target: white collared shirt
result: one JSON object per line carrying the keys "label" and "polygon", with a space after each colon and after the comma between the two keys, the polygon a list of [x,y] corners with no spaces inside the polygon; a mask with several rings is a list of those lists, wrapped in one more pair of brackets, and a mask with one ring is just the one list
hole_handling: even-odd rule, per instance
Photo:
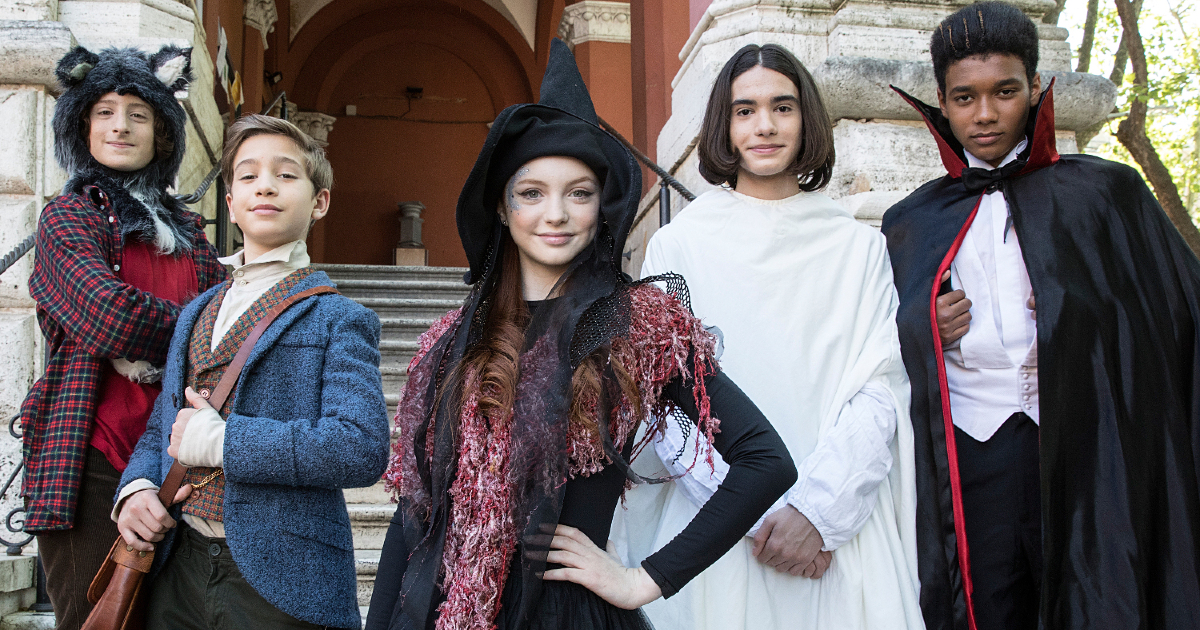
{"label": "white collared shirt", "polygon": [[215,351],[224,336],[248,308],[269,289],[293,272],[310,264],[305,241],[299,240],[283,245],[263,254],[249,263],[244,262],[245,251],[241,250],[233,255],[218,259],[221,264],[233,266],[232,276],[233,280],[222,301],[214,326],[210,351]]}
{"label": "white collared shirt", "polygon": [[[1032,293],[1016,230],[1005,228],[1010,209],[1003,194],[996,191],[983,195],[977,214],[951,266],[951,285],[963,290],[972,303],[970,329],[958,342],[944,350],[953,424],[980,442],[988,440],[1013,413],[1022,412],[1039,422],[1037,371],[1036,322],[1027,302]],[[1023,140],[1005,158],[1000,166],[1011,163],[1028,144]],[[991,169],[989,165],[965,151],[969,167]]]}

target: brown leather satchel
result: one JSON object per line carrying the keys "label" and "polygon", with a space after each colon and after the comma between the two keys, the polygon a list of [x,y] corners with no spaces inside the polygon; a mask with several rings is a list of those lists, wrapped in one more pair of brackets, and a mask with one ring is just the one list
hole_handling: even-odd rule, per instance
{"label": "brown leather satchel", "polygon": [[[141,630],[144,626],[144,615],[146,587],[143,580],[151,567],[154,557],[154,551],[137,551],[119,536],[88,589],[87,598],[94,606],[81,630]],[[284,311],[297,302],[311,296],[326,293],[339,293],[333,287],[320,286],[292,295],[275,306],[258,322],[242,345],[208,398],[208,402],[216,409],[220,409],[234,388],[253,347],[272,322]],[[166,506],[170,506],[184,478],[186,467],[174,461],[158,493],[159,500]]]}

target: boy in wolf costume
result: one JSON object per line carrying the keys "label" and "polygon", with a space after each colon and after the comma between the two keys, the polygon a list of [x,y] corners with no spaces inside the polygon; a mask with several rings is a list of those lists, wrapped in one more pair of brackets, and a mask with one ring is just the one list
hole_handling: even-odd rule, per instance
{"label": "boy in wolf costume", "polygon": [[174,97],[191,80],[190,51],[167,45],[152,56],[134,49],[108,49],[96,54],[78,46],[61,59],[55,72],[63,89],[53,117],[56,158],[70,176],[60,196],[47,205],[39,220],[36,261],[29,287],[50,352],[47,370],[30,391],[20,411],[24,435],[26,530],[37,534],[59,630],[78,628],[91,610],[85,593],[118,531],[109,514],[120,476],[145,425],[160,386],[156,383],[181,306],[226,276],[202,230],[201,216],[190,212],[170,192],[185,151],[186,114]]}

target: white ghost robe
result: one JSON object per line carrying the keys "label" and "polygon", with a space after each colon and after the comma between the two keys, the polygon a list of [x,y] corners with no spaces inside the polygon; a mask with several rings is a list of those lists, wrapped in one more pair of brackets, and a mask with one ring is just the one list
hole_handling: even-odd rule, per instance
{"label": "white ghost robe", "polygon": [[[758,406],[780,434],[798,467],[799,481],[771,510],[791,503],[811,520],[834,555],[830,567],[819,580],[787,575],[758,562],[752,554],[753,538],[745,537],[712,566],[670,598],[657,600],[644,608],[657,630],[887,630],[924,628],[920,610],[916,553],[913,436],[909,416],[909,385],[901,356],[895,318],[898,302],[884,236],[820,193],[803,193],[778,201],[759,200],[723,188],[703,194],[651,238],[641,275],[677,272],[687,280],[694,312],[708,326],[720,328],[724,348],[720,367]],[[681,480],[633,488],[615,514],[612,537],[626,566],[635,566],[682,531],[716,488],[728,466],[718,459],[715,473],[701,460]],[[643,476],[680,474],[694,462],[695,430],[686,437],[677,422],[668,421],[672,431],[633,463]]]}

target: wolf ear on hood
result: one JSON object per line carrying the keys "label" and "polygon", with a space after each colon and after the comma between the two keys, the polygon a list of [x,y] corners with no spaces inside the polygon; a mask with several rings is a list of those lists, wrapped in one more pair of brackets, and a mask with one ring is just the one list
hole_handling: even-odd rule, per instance
{"label": "wolf ear on hood", "polygon": [[55,75],[63,87],[68,89],[76,86],[83,82],[87,75],[99,61],[99,57],[82,46],[77,46],[63,57],[56,66]]}
{"label": "wolf ear on hood", "polygon": [[170,91],[178,97],[180,92],[185,92],[192,77],[190,55],[191,57],[192,48],[183,49],[169,44],[150,57],[150,69],[158,80]]}

